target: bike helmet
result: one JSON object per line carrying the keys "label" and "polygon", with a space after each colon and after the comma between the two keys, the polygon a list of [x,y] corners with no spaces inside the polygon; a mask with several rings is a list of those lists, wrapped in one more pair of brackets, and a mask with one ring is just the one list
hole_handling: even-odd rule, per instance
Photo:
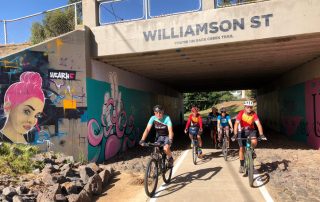
{"label": "bike helmet", "polygon": [[196,112],[196,113],[200,110],[198,108],[194,106],[193,108],[192,106],[191,112],[194,112],[192,113]]}
{"label": "bike helmet", "polygon": [[254,105],[253,101],[248,100],[244,102],[244,106],[254,106]]}
{"label": "bike helmet", "polygon": [[153,111],[156,112],[163,112],[164,110],[162,106],[160,105],[156,105],[153,107]]}
{"label": "bike helmet", "polygon": [[225,109],[224,107],[220,109],[221,114],[222,113],[226,113],[226,107]]}

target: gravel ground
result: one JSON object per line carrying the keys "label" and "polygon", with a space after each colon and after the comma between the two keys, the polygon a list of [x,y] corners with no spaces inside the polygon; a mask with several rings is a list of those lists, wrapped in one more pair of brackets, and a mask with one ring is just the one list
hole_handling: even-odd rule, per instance
{"label": "gravel ground", "polygon": [[262,144],[260,148],[256,150],[258,156],[257,160],[260,164],[259,172],[265,172],[269,179],[269,181],[266,186],[275,201],[320,201],[320,171],[319,167],[320,159],[320,150],[314,150],[304,144],[290,140],[286,137],[275,133],[269,137],[269,141]]}

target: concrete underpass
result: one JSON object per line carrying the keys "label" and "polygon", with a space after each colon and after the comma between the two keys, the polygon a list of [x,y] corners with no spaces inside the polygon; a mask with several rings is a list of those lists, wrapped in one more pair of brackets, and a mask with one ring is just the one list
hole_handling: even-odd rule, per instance
{"label": "concrete underpass", "polygon": [[[251,89],[257,89],[257,111],[264,128],[273,130],[275,134],[281,134],[292,140],[318,150],[320,145],[320,29],[318,21],[320,14],[320,0],[314,0],[273,0],[215,9],[211,1],[203,0],[200,11],[100,26],[98,22],[99,10],[99,0],[82,0],[84,25],[71,32],[30,47],[16,53],[0,58],[0,105],[5,107],[4,96],[9,86],[19,81],[19,76],[26,72],[36,72],[42,76],[42,89],[46,99],[43,111],[44,116],[27,133],[30,137],[31,142],[36,143],[41,136],[48,137],[54,145],[53,149],[73,156],[77,159],[83,158],[95,162],[104,162],[136,146],[152,113],[152,107],[156,104],[162,104],[178,129],[184,122],[183,92],[190,92]],[[260,193],[260,189],[250,189],[246,178],[238,177],[238,159],[227,162],[223,161],[218,150],[211,149],[211,145],[205,145],[205,152],[208,158],[201,161],[197,167],[191,167],[191,152],[181,155],[181,164],[176,167],[173,183],[158,190],[156,199],[160,201],[172,201],[196,190],[201,190],[204,195],[199,197],[196,193],[185,198],[202,201],[218,200],[268,201],[268,197]],[[180,136],[175,139],[184,139],[184,146],[189,144],[189,140]],[[1,119],[0,128],[6,126],[6,119]],[[143,200],[149,200],[141,190]],[[266,183],[262,181],[256,188],[261,187]],[[0,116],[4,115],[4,109],[0,109]],[[215,198],[208,196],[215,191]],[[183,134],[180,129],[177,136]]]}
{"label": "concrete underpass", "polygon": [[[277,0],[217,9],[213,9],[209,1],[203,1],[203,11],[200,12],[169,16],[134,22],[129,22],[97,27],[93,18],[87,20],[89,25],[91,22],[92,42],[91,49],[93,53],[94,63],[107,67],[114,67],[136,75],[140,75],[161,83],[177,92],[207,91],[245,89],[258,89],[258,113],[266,127],[287,135],[293,139],[304,142],[319,150],[319,134],[317,125],[319,117],[319,82],[320,30],[316,28],[314,19],[319,16],[319,2],[315,1],[304,2],[298,1],[285,1]],[[174,96],[171,91],[168,95]]]}

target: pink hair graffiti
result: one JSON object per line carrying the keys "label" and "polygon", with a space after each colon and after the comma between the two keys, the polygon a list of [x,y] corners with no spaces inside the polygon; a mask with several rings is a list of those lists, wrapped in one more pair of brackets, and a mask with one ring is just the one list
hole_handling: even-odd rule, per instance
{"label": "pink hair graffiti", "polygon": [[10,86],[7,90],[4,97],[4,102],[10,103],[10,108],[14,108],[15,107],[21,103],[29,99],[34,97],[40,99],[43,103],[45,99],[45,97],[42,90],[42,79],[39,73],[33,72],[25,72],[20,75],[20,81],[15,83],[11,85]]}

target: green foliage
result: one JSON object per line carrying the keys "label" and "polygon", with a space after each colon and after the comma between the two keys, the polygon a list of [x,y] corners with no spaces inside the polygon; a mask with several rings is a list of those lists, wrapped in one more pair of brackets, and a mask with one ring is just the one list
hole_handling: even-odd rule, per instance
{"label": "green foliage", "polygon": [[27,145],[20,144],[16,144],[2,143],[0,146],[0,174],[5,174],[14,175],[26,173],[30,172],[35,169],[38,168],[42,168],[44,167],[43,162],[35,162],[30,159],[39,151],[38,147]]}
{"label": "green foliage", "polygon": [[32,44],[36,44],[41,42],[45,40],[46,39],[44,27],[39,23],[38,24],[37,22],[32,24],[31,32],[32,32],[31,36],[31,40]]}
{"label": "green foliage", "polygon": [[209,108],[214,105],[221,102],[228,101],[235,99],[233,95],[228,91],[220,91],[218,92],[200,92],[188,93],[184,93],[184,103],[185,111],[190,111],[191,107],[195,105],[196,106],[201,109],[205,109]]}
{"label": "green foliage", "polygon": [[[47,39],[58,36],[65,33],[72,31],[75,27],[74,10],[74,6],[71,6],[63,10],[58,10],[47,13],[44,18],[42,22],[43,23],[36,22],[32,24],[31,32],[32,32],[31,36],[31,40],[32,44],[36,44],[41,42]],[[82,11],[81,4],[77,4],[77,22],[81,21]],[[69,0],[69,4],[76,2],[79,2],[76,0]]]}
{"label": "green foliage", "polygon": [[87,159],[83,152],[81,150],[78,157],[78,161],[82,164],[84,164],[88,163]]}
{"label": "green foliage", "polygon": [[250,99],[256,99],[257,97],[257,91],[255,90],[247,90],[246,92],[246,96]]}
{"label": "green foliage", "polygon": [[62,34],[66,33],[73,30],[74,24],[73,17],[70,18],[69,12],[63,12],[60,10],[59,10],[52,12],[48,13],[43,21],[43,22],[45,33],[46,38],[58,36]]}

